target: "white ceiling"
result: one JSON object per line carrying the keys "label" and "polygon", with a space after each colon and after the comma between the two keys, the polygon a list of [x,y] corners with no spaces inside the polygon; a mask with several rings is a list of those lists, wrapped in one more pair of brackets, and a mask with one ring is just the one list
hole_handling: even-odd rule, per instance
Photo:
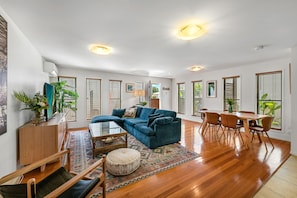
{"label": "white ceiling", "polygon": [[[211,70],[236,66],[274,59],[290,57],[290,48],[297,43],[297,0],[89,0],[85,1],[81,0],[0,0],[0,5],[46,60],[50,60],[60,66],[66,67],[94,69],[115,72],[172,78],[177,75],[187,73],[187,68],[196,64],[204,65],[206,70]],[[181,23],[190,19],[194,19],[206,25],[208,30],[207,34],[195,40],[189,41],[179,40],[174,36],[174,32]],[[88,51],[88,46],[93,43],[101,43],[109,45],[114,49],[114,53],[108,56],[95,55]],[[259,45],[265,45],[265,50],[257,51],[253,49]]]}

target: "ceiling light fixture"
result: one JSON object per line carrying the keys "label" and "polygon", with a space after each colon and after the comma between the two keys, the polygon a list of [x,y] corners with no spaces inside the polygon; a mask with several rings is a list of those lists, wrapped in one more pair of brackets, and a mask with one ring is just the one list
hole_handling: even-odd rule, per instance
{"label": "ceiling light fixture", "polygon": [[187,69],[194,72],[202,70],[204,67],[200,65],[193,65],[195,66],[191,66],[191,67]]}
{"label": "ceiling light fixture", "polygon": [[103,55],[107,55],[111,53],[112,49],[112,48],[105,45],[99,44],[94,44],[90,46],[90,51],[96,54]]}
{"label": "ceiling light fixture", "polygon": [[199,37],[206,33],[206,32],[205,28],[200,25],[192,23],[190,24],[184,25],[180,27],[177,33],[177,37],[183,40],[191,40]]}

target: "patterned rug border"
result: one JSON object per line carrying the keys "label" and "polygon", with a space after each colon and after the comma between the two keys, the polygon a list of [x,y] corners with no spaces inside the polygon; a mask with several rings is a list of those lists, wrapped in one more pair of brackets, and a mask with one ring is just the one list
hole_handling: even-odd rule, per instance
{"label": "patterned rug border", "polygon": [[[182,164],[200,157],[198,153],[191,151],[187,150],[185,147],[178,143],[170,144],[179,148],[187,155],[186,159],[182,159],[176,162],[170,162],[170,164],[159,167],[155,170],[149,170],[148,172],[132,178],[131,179],[127,178],[128,179],[117,184],[113,184],[109,187],[108,185],[106,191],[109,192],[113,191],[128,185],[139,181],[167,170]],[[83,144],[89,140],[89,133],[85,131],[78,131],[76,132],[70,132],[68,140],[66,144],[68,146],[74,135],[71,134],[75,133],[80,139],[76,139],[77,143],[81,145],[83,149],[73,148],[73,153],[77,154],[79,153],[79,157],[70,157],[73,159],[72,164],[72,168],[77,169],[81,169],[80,171],[88,167],[88,163],[92,164],[94,160],[100,156],[95,157],[95,159],[92,159],[91,149],[87,148],[92,146]],[[167,145],[154,149],[150,149],[137,140],[134,136],[128,134],[128,142],[136,141],[142,148],[151,150],[153,154],[154,153],[159,153],[153,151],[161,150],[166,147],[171,145]],[[94,198],[100,196],[102,192],[97,192],[90,197]],[[107,177],[107,184],[109,179],[110,183],[114,176],[110,175],[107,171],[108,176]],[[126,177],[126,176],[115,177],[115,178]],[[78,170],[72,170],[76,172],[80,170]],[[80,153],[78,150],[82,150]],[[78,163],[81,166],[77,166]],[[168,149],[171,150],[170,146]],[[133,143],[131,146],[133,147]],[[143,159],[146,160],[148,159]]]}

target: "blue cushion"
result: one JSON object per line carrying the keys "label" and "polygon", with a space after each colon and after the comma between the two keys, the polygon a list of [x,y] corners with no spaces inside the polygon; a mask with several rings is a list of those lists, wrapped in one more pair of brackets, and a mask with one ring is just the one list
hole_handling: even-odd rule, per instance
{"label": "blue cushion", "polygon": [[113,109],[112,114],[112,116],[117,116],[121,118],[124,114],[125,113],[125,109]]}
{"label": "blue cushion", "polygon": [[140,132],[148,136],[152,136],[156,135],[156,133],[151,127],[147,127],[145,123],[140,123],[138,124],[137,124],[133,127],[138,131],[136,132]]}
{"label": "blue cushion", "polygon": [[148,117],[149,115],[154,113],[155,109],[153,108],[142,108],[139,118],[140,116],[141,119],[148,120]]}
{"label": "blue cushion", "polygon": [[147,121],[139,118],[126,118],[124,121],[125,123],[131,126],[134,126],[135,124],[142,123],[147,123]]}
{"label": "blue cushion", "polygon": [[141,112],[143,108],[144,107],[141,107],[137,106],[136,115],[135,117],[140,117]]}
{"label": "blue cushion", "polygon": [[149,125],[156,119],[162,117],[164,117],[164,115],[160,114],[152,114],[150,115],[149,115],[147,123],[147,126],[151,126]]}
{"label": "blue cushion", "polygon": [[168,116],[167,117],[163,117],[157,118],[150,124],[150,128],[151,126],[153,129],[154,125],[158,124],[159,125],[164,125],[169,124],[173,122],[173,118]]}
{"label": "blue cushion", "polygon": [[176,118],[176,112],[175,111],[165,110],[158,109],[154,112],[157,113],[159,113],[164,115],[165,116],[169,116],[175,118]]}

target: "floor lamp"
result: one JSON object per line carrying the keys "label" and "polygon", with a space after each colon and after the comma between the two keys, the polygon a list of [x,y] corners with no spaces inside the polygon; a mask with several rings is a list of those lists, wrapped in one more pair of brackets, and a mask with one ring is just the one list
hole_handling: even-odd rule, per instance
{"label": "floor lamp", "polygon": [[139,97],[139,105],[141,102],[141,97],[145,96],[145,90],[135,90],[134,92],[134,96],[137,97]]}

